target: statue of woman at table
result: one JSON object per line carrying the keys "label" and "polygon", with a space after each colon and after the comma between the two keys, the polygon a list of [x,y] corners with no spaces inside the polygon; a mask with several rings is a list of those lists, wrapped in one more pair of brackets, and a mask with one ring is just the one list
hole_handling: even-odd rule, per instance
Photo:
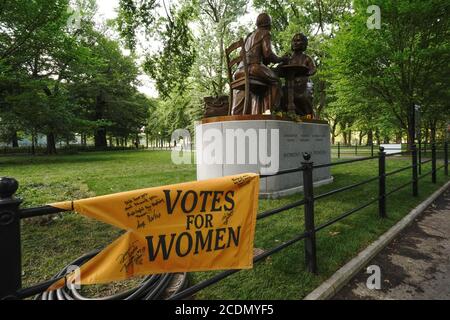
{"label": "statue of woman at table", "polygon": [[[277,109],[279,106],[281,98],[281,82],[279,78],[276,74],[268,65],[272,63],[276,63],[287,62],[288,57],[279,57],[272,51],[271,36],[271,27],[272,21],[270,16],[264,12],[258,15],[256,23],[257,29],[248,35],[245,42],[246,57],[250,76],[262,81],[268,85],[268,89],[262,97],[251,93],[251,114],[263,114],[271,110],[272,108]],[[243,113],[244,97],[245,93],[242,91],[234,91],[235,95],[233,100],[232,113],[234,115]],[[234,76],[234,79],[239,79],[245,75],[243,68],[240,68]]]}
{"label": "statue of woman at table", "polygon": [[[297,65],[306,67],[308,70],[307,74],[295,77],[294,84],[294,101],[296,108],[296,114],[302,116],[306,116],[310,118],[314,118],[313,103],[313,82],[308,78],[316,73],[316,66],[314,61],[311,57],[304,53],[306,51],[308,44],[308,38],[302,33],[297,33],[292,37],[291,48],[293,53],[289,61],[289,65]],[[283,98],[287,96],[287,89],[284,88],[283,93],[284,93]]]}

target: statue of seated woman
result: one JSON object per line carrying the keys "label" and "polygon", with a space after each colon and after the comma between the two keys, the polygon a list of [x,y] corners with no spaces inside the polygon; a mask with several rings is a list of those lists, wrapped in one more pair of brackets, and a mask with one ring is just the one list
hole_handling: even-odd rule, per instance
{"label": "statue of seated woman", "polygon": [[[296,33],[292,39],[291,48],[293,52],[288,63],[290,65],[296,65],[305,67],[307,70],[306,74],[302,75],[297,75],[294,79],[293,90],[295,109],[295,113],[301,116],[306,116],[310,118],[314,118],[313,103],[313,82],[308,78],[316,73],[316,66],[314,61],[311,57],[304,53],[306,51],[308,44],[308,39],[303,33]],[[282,111],[287,111],[287,107],[288,93],[287,86],[283,86]]]}
{"label": "statue of seated woman", "polygon": [[[250,76],[260,80],[267,84],[268,88],[262,97],[251,93],[251,110],[247,110],[252,114],[263,114],[269,112],[273,109],[279,108],[281,97],[281,82],[279,78],[273,70],[268,65],[272,63],[276,63],[287,62],[288,57],[279,57],[272,51],[271,32],[270,34],[272,22],[271,17],[265,13],[261,13],[257,18],[256,24],[257,29],[248,35],[245,41],[245,45],[246,57]],[[236,115],[243,113],[245,92],[236,90],[235,89],[231,114]],[[245,74],[242,63],[234,76],[235,80],[243,78]]]}

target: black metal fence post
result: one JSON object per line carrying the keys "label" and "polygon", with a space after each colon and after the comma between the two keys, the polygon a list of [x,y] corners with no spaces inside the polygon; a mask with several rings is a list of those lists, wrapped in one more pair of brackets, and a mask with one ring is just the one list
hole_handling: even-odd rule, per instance
{"label": "black metal fence post", "polygon": [[422,173],[422,145],[421,140],[419,140],[418,157],[418,174],[421,175]]}
{"label": "black metal fence post", "polygon": [[338,159],[340,159],[340,142],[338,142]]}
{"label": "black metal fence post", "polygon": [[356,143],[355,146],[355,155],[359,154],[356,152],[358,152],[358,148]]}
{"label": "black metal fence post", "polygon": [[305,260],[306,266],[308,271],[312,273],[317,273],[316,248],[315,230],[314,211],[314,201],[313,178],[313,162],[310,161],[311,155],[312,154],[306,153],[303,154],[304,161],[302,164],[304,169],[303,174],[303,183],[305,204],[304,207],[305,232],[307,233],[307,237],[305,239]]}
{"label": "black metal fence post", "polygon": [[374,155],[374,145],[375,144],[371,143],[371,157],[375,156]]}
{"label": "black metal fence post", "polygon": [[417,197],[418,195],[418,168],[417,153],[417,149],[416,145],[412,145],[411,152],[412,150],[412,192],[414,197]]}
{"label": "black metal fence post", "polygon": [[432,183],[436,183],[436,145],[434,142],[432,145]]}
{"label": "black metal fence post", "polygon": [[444,144],[444,161],[445,175],[448,176],[448,144],[447,140]]}
{"label": "black metal fence post", "polygon": [[386,175],[385,177],[386,169],[385,164],[386,158],[386,154],[384,151],[384,147],[380,147],[379,158],[379,202],[378,207],[379,215],[382,219],[386,217]]}
{"label": "black metal fence post", "polygon": [[0,299],[16,299],[16,293],[21,287],[21,254],[20,231],[20,220],[18,212],[22,200],[13,197],[18,188],[18,182],[12,178],[0,177],[0,262]]}

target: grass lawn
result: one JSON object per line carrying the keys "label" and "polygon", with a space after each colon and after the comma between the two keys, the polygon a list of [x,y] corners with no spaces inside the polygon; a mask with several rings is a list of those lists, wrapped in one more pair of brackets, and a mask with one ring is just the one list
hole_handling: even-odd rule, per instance
{"label": "grass lawn", "polygon": [[[319,275],[312,275],[305,271],[303,245],[302,241],[260,262],[251,270],[241,271],[202,291],[195,296],[199,299],[300,299],[311,291],[417,205],[448,180],[440,169],[437,184],[432,184],[430,175],[419,181],[419,198],[411,197],[411,188],[405,188],[389,197],[387,201],[388,218],[383,220],[378,217],[376,203],[317,233],[317,247]],[[0,176],[14,176],[20,183],[18,195],[24,199],[24,207],[36,206],[58,201],[81,198],[142,188],[195,180],[195,165],[175,165],[171,162],[170,153],[163,151],[86,152],[78,155],[43,156],[16,156],[0,157]],[[104,247],[119,235],[121,231],[102,223],[71,213],[64,213],[45,223],[24,221],[22,230],[23,282],[25,286],[46,280],[75,258],[91,250]],[[262,220],[257,222],[255,246],[268,249],[292,238],[303,231],[303,206]],[[377,180],[362,187],[316,201],[316,226],[377,196],[378,185]],[[377,160],[332,167],[335,183],[315,189],[316,194],[361,181],[377,175],[378,171]],[[270,208],[274,208],[301,198],[301,194],[275,200],[259,200],[260,212]],[[387,191],[411,180],[411,171],[407,170],[396,175],[387,177]],[[387,159],[387,172],[409,165],[410,158],[392,158]],[[198,282],[214,273],[201,272],[190,274],[191,282]],[[423,174],[432,168],[430,162],[422,167]]]}

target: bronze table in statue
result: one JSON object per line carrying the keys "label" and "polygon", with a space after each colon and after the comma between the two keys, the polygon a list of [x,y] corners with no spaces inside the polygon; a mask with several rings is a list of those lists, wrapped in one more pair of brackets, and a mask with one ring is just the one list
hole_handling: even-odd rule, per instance
{"label": "bronze table in statue", "polygon": [[300,77],[307,77],[309,74],[309,68],[305,66],[301,65],[293,64],[286,65],[281,65],[277,70],[279,77],[286,78],[287,88],[287,111],[294,113],[296,112],[296,108],[294,100],[294,82],[295,78]]}

